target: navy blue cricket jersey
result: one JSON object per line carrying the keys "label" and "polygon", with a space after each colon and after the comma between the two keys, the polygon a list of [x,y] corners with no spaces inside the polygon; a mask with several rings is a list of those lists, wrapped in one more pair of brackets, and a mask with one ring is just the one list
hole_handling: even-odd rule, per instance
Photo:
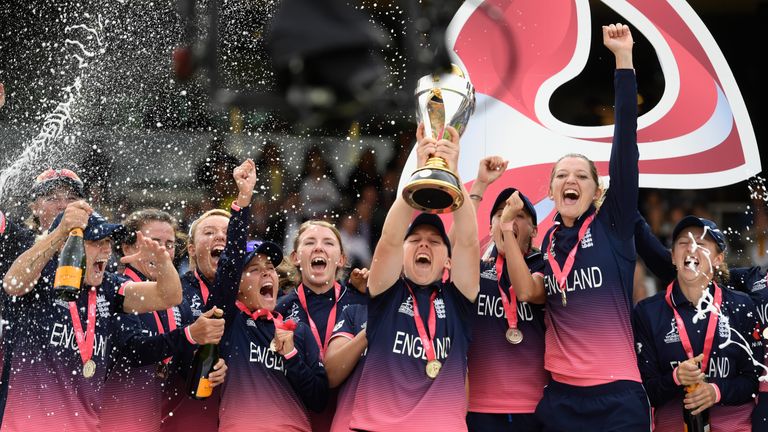
{"label": "navy blue cricket jersey", "polygon": [[[762,359],[763,355],[759,322],[754,304],[748,295],[726,288],[721,288],[722,294],[721,310],[724,317],[718,319],[710,356],[706,366],[706,380],[718,387],[721,399],[710,411],[710,421],[714,429],[731,431],[750,430],[754,396],[757,390],[758,367],[753,364],[752,359],[741,345],[747,344],[757,359]],[[682,413],[684,388],[676,383],[673,373],[678,364],[688,358],[685,351],[673,312],[665,299],[666,292],[661,292],[638,303],[633,313],[633,323],[639,367],[650,402],[655,409],[656,432],[680,430],[683,424]],[[671,300],[683,321],[695,355],[703,352],[708,319],[699,320],[694,324],[695,306],[686,298],[675,281],[672,293]],[[710,285],[709,294],[714,294]]]}
{"label": "navy blue cricket jersey", "polygon": [[[95,376],[86,379],[82,374],[83,364],[77,344],[68,302],[59,299],[52,288],[56,265],[48,265],[44,271],[33,292],[26,295],[30,300],[25,309],[26,319],[18,323],[15,335],[14,355],[11,361],[2,429],[12,431],[49,430],[98,430],[103,388],[110,357],[115,314],[120,311],[122,303],[118,290],[126,280],[112,273],[105,273],[102,285],[96,288],[96,321],[93,360],[96,364]],[[87,307],[89,290],[84,288],[76,302],[83,331],[87,328]]]}
{"label": "navy blue cricket jersey", "polygon": [[[192,313],[184,299],[182,303],[168,310],[149,313],[120,315],[116,321],[116,337],[113,364],[105,384],[101,417],[101,427],[104,432],[122,430],[125,426],[126,419],[130,418],[132,423],[131,431],[160,431],[163,414],[162,407],[164,403],[163,390],[169,385],[172,374],[178,374],[178,359],[190,358],[196,346],[191,343],[184,332],[185,327],[192,323]],[[125,273],[132,280],[138,282],[148,279],[136,269],[128,265]],[[167,370],[165,374],[157,374],[160,368]],[[161,328],[157,327],[159,318]],[[169,357],[167,364],[162,363]]]}
{"label": "navy blue cricket jersey", "polygon": [[[637,112],[637,91],[634,71],[630,69],[617,69],[614,82],[616,95],[615,110],[616,121],[609,165],[610,186],[599,212],[593,205],[570,227],[564,227],[559,213],[556,217],[556,224],[545,234],[542,247],[546,264],[543,272],[546,295],[546,335],[545,366],[557,382],[579,386],[593,386],[621,380],[640,382],[632,340],[631,317],[633,281],[636,255],[633,239],[638,197],[638,163],[639,155],[636,136]],[[560,287],[552,270],[551,260],[556,260],[561,268],[574,246],[578,247],[575,262],[566,279],[567,305],[562,304]],[[578,245],[579,231],[587,220],[594,215],[594,219]],[[555,228],[554,247],[550,242],[550,234]]]}
{"label": "navy blue cricket jersey", "polygon": [[[533,413],[550,378],[549,374],[544,368],[544,306],[518,301],[515,311],[518,316],[518,327],[524,336],[522,342],[514,345],[507,341],[505,334],[509,327],[499,290],[498,277],[495,264],[498,251],[494,248],[490,261],[480,261],[480,290],[475,309],[472,340],[468,352],[469,411],[483,413]],[[541,273],[544,266],[541,252],[536,251],[527,255],[525,260],[531,273]],[[504,259],[501,285],[509,294],[511,284]],[[506,379],[500,380],[501,375]]]}
{"label": "navy blue cricket jersey", "polygon": [[[2,303],[0,311],[0,424],[2,424],[2,413],[4,409],[3,403],[7,389],[8,376],[14,343],[12,323],[16,323],[20,320],[26,319],[25,314],[15,315],[15,311],[24,311],[25,303],[31,301],[25,297],[12,297],[7,294],[4,289],[0,289],[0,302]],[[0,210],[0,282],[16,258],[33,245],[34,241],[34,233],[19,223],[8,219],[4,213]]]}
{"label": "navy blue cricket jersey", "polygon": [[[181,359],[170,375],[168,385],[164,387],[164,399],[162,432],[204,432],[217,429],[220,395],[220,388],[215,388],[212,396],[202,401],[193,400],[187,397],[186,375],[191,365],[192,358],[190,354]],[[214,283],[239,284],[240,275],[238,271],[239,263],[234,263],[222,253],[218,263],[214,281],[210,281],[201,273],[196,270],[189,271],[181,277],[183,297],[191,312],[193,321],[214,306],[221,307],[213,298]],[[244,211],[233,211],[228,225],[225,249],[230,251],[227,256],[231,257],[242,242],[242,253],[245,249],[245,237],[250,214],[247,207]]]}
{"label": "navy blue cricket jersey", "polygon": [[351,428],[371,431],[386,430],[467,430],[465,418],[467,403],[465,385],[467,366],[467,354],[471,337],[474,306],[451,282],[438,282],[425,287],[409,282],[417,299],[420,314],[426,330],[430,307],[430,296],[436,290],[437,295],[433,302],[436,316],[436,327],[433,340],[437,360],[442,363],[442,368],[435,379],[428,378],[425,370],[427,363],[426,354],[415,323],[412,297],[402,277],[391,287],[381,294],[369,300],[367,329],[368,353],[359,384],[351,422]]}
{"label": "navy blue cricket jersey", "polygon": [[239,290],[240,279],[245,263],[247,232],[249,220],[249,207],[239,210],[234,211],[229,223],[227,244],[220,259],[215,281],[211,291],[211,301],[225,311],[226,330],[220,346],[221,355],[229,365],[227,381],[223,384],[219,414],[219,431],[250,431],[255,427],[254,421],[259,420],[258,428],[266,430],[294,430],[311,431],[307,409],[318,411],[325,407],[328,390],[327,376],[320,360],[319,350],[307,325],[300,322],[294,332],[294,343],[297,353],[288,359],[268,349],[275,333],[274,321],[262,319],[255,320],[238,309],[235,304]]}
{"label": "navy blue cricket jersey", "polygon": [[[331,428],[331,432],[348,432],[355,401],[357,396],[357,391],[362,372],[367,354],[367,347],[363,352],[354,369],[349,375],[339,388],[336,409]],[[347,306],[344,310],[336,324],[331,339],[341,336],[350,340],[367,327],[367,305],[357,304]]]}

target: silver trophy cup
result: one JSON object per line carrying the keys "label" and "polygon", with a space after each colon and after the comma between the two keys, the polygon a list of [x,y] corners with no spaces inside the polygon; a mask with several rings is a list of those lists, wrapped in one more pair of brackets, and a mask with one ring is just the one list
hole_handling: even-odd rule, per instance
{"label": "silver trophy cup", "polygon": [[[452,72],[441,76],[429,75],[418,80],[416,92],[418,121],[425,123],[425,134],[429,134],[436,139],[449,138],[450,134],[446,131],[446,126],[451,125],[462,135],[476,104],[474,87],[457,66],[453,65]],[[437,214],[455,211],[463,204],[462,186],[456,174],[449,169],[444,159],[437,157],[430,157],[424,166],[415,171],[403,190],[403,197],[409,205],[420,211]]]}

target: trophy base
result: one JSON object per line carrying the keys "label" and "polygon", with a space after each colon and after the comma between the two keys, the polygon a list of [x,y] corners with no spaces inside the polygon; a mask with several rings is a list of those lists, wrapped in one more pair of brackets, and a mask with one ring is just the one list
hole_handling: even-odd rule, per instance
{"label": "trophy base", "polygon": [[402,194],[406,202],[412,207],[423,212],[437,214],[452,212],[460,208],[464,201],[462,187],[456,175],[444,168],[426,166],[414,172],[411,178],[404,188]]}

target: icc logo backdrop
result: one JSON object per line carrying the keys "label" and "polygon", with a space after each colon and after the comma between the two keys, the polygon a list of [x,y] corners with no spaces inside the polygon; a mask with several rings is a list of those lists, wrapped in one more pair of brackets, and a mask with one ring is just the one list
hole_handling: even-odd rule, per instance
{"label": "icc logo backdrop", "polygon": [[[547,197],[549,175],[553,162],[566,153],[582,153],[596,162],[602,175],[607,175],[613,126],[578,126],[560,122],[548,109],[553,91],[582,72],[589,54],[591,31],[598,23],[591,23],[589,0],[474,0],[463,4],[453,19],[448,31],[449,45],[453,47],[454,59],[466,72],[477,91],[477,108],[463,137],[459,171],[460,177],[469,186],[475,177],[480,159],[490,155],[499,155],[510,161],[508,171],[486,192],[490,198],[509,185],[519,188],[533,201],[539,214],[540,236],[551,224],[553,204]],[[685,0],[602,0],[629,24],[635,34],[640,32],[650,41],[658,56],[665,82],[664,94],[657,105],[638,119],[638,140],[640,152],[640,186],[673,189],[711,188],[735,183],[757,174],[761,169],[756,139],[738,86],[714,38]],[[493,199],[482,201],[479,213],[481,238],[488,234],[487,218]],[[403,173],[404,182],[415,168],[415,156],[413,152]],[[612,89],[611,80],[606,78],[605,89]]]}

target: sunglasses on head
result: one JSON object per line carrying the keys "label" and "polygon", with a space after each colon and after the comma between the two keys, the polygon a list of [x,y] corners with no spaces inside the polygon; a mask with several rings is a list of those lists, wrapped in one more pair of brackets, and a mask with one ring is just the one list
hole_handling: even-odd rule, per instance
{"label": "sunglasses on head", "polygon": [[76,173],[71,170],[67,169],[60,169],[56,170],[52,169],[47,169],[37,176],[35,182],[36,184],[44,182],[50,180],[61,178],[66,178],[70,179],[79,184],[82,184],[82,181]]}

